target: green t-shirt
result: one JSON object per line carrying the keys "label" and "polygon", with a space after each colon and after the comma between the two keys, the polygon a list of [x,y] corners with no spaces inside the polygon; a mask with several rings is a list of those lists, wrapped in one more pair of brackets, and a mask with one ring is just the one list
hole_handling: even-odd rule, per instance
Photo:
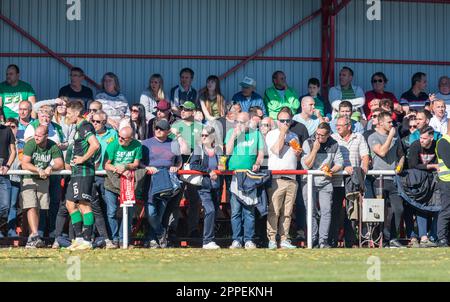
{"label": "green t-shirt", "polygon": [[101,147],[101,155],[99,158],[100,164],[97,170],[100,171],[104,171],[103,164],[104,166],[104,159],[106,155],[106,150],[108,146],[109,145],[113,142],[118,140],[118,135],[116,130],[111,128],[107,128],[105,134],[101,135],[96,134],[97,139],[100,143]]}
{"label": "green t-shirt", "polygon": [[30,99],[29,97],[35,96],[35,92],[31,85],[23,81],[19,81],[17,85],[13,87],[6,82],[0,83],[0,95],[2,99],[2,104],[5,116],[5,118],[18,118],[19,104],[21,101]]}
{"label": "green t-shirt", "polygon": [[[202,129],[203,131],[203,125],[199,123],[194,121],[190,126],[185,123],[184,121],[180,120],[172,124],[172,128],[176,129],[181,135],[181,136],[186,142],[192,151],[193,151],[193,147],[199,144],[200,144],[201,140],[200,140]],[[174,137],[171,133],[168,138],[174,139]]]}
{"label": "green t-shirt", "polygon": [[[36,144],[35,139],[31,139],[24,145],[23,155],[31,157],[31,162],[36,168],[46,169],[54,159],[60,158],[63,159],[63,155],[61,151],[53,140],[48,140],[46,148],[41,148]],[[24,176],[24,178],[38,178],[38,176]]]}
{"label": "green t-shirt", "polygon": [[356,98],[355,93],[351,85],[349,89],[343,89],[342,87],[341,91],[342,89],[342,100],[356,99],[354,98]]}
{"label": "green t-shirt", "polygon": [[[243,169],[247,169],[251,170],[257,159],[258,151],[264,151],[264,139],[262,135],[259,131],[251,130],[249,132],[241,135],[236,139],[234,147],[233,152],[229,160],[228,166],[231,171]],[[230,129],[227,133],[225,143],[228,144],[231,137],[233,133],[234,129]]]}
{"label": "green t-shirt", "polygon": [[111,160],[111,164],[116,166],[119,165],[124,165],[132,163],[136,160],[142,159],[142,146],[140,142],[134,139],[128,146],[124,146],[120,145],[118,141],[116,140],[109,144],[106,150],[107,159]]}

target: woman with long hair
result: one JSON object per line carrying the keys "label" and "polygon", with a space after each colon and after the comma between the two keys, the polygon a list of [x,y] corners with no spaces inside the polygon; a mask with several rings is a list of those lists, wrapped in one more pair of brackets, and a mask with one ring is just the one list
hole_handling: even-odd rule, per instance
{"label": "woman with long hair", "polygon": [[220,200],[220,189],[222,181],[221,177],[217,175],[214,171],[218,170],[219,158],[223,155],[221,147],[216,145],[216,136],[214,127],[208,125],[203,128],[201,135],[201,145],[196,146],[190,163],[190,169],[206,173],[208,173],[203,177],[202,184],[198,191],[198,194],[201,200],[204,211],[203,249],[217,249],[221,248],[215,243],[215,223]]}
{"label": "woman with long hair", "polygon": [[147,123],[151,119],[155,117],[154,112],[157,105],[159,101],[165,99],[164,86],[164,82],[162,76],[159,74],[152,74],[149,80],[149,84],[146,90],[142,94],[140,98],[140,102],[145,108],[146,115],[147,119]]}
{"label": "woman with long hair", "polygon": [[147,139],[148,133],[145,108],[142,104],[136,103],[131,106],[131,115],[129,119],[124,119],[120,124],[119,130],[129,125],[133,130],[134,134],[134,138],[140,141]]}
{"label": "woman with long hair", "polygon": [[221,117],[225,116],[225,101],[224,97],[221,92],[220,85],[220,81],[218,77],[214,75],[210,75],[207,79],[206,83],[207,87],[200,92],[200,102],[203,113],[206,120],[209,121],[215,120]]}
{"label": "woman with long hair", "polygon": [[120,88],[119,78],[115,74],[111,72],[107,72],[103,77],[101,83],[101,90],[94,99],[102,103],[103,110],[107,113],[109,118],[108,121],[109,124],[116,129],[118,129],[120,124],[121,120],[125,118],[130,117],[130,112],[128,103],[126,97],[121,93]]}

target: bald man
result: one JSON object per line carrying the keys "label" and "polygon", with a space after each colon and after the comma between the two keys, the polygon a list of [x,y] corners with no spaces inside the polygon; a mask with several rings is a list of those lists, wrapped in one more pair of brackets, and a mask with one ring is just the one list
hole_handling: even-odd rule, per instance
{"label": "bald man", "polygon": [[[228,131],[225,141],[226,147],[226,154],[230,156],[229,163],[229,170],[251,170],[255,172],[259,171],[264,158],[264,139],[261,133],[256,129],[249,128],[249,114],[245,112],[238,114],[236,122],[235,128]],[[231,221],[233,233],[233,242],[230,248],[241,248],[244,244],[246,249],[252,249],[256,248],[253,239],[255,232],[255,206],[245,205],[239,201],[234,193],[231,193],[231,200],[230,198],[232,216]]]}
{"label": "bald man", "polygon": [[[128,126],[123,128],[119,132],[119,139],[109,144],[106,150],[106,155],[105,170],[112,172],[117,175],[123,175],[129,178],[130,172],[138,169],[142,155],[142,146],[140,142],[133,138],[133,131],[131,127]],[[119,195],[106,189],[105,190],[105,199],[107,207],[107,220],[111,232],[113,243],[117,245],[122,244],[123,236],[123,227],[121,221],[119,227],[119,222],[116,216],[116,212],[119,205],[118,199]],[[133,208],[130,208],[129,213],[129,222],[133,214]],[[131,234],[131,225],[128,224],[129,232]]]}
{"label": "bald man", "polygon": [[39,236],[38,232],[39,218],[39,210],[49,210],[50,201],[49,198],[49,178],[52,172],[63,169],[64,165],[62,152],[58,147],[56,143],[48,139],[48,127],[42,125],[37,127],[34,134],[34,138],[30,140],[25,144],[23,153],[22,166],[23,170],[27,170],[37,174],[37,176],[24,176],[22,183],[22,191],[20,195],[21,208],[26,211],[30,230],[30,234],[27,243],[26,248],[37,248],[44,247],[44,243]]}
{"label": "bald man", "polygon": [[319,110],[315,108],[315,103],[314,98],[310,97],[311,96],[307,96],[302,98],[301,103],[301,113],[294,116],[293,120],[305,125],[307,129],[310,136],[314,134],[319,124],[325,121],[321,114]]}

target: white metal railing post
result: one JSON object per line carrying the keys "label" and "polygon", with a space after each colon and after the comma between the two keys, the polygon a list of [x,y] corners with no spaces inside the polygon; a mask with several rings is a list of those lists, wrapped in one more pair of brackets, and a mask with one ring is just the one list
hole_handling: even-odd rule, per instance
{"label": "white metal railing post", "polygon": [[128,206],[124,204],[123,207],[123,220],[122,224],[123,234],[123,249],[128,249],[128,210]]}
{"label": "white metal railing post", "polygon": [[312,249],[313,245],[312,238],[312,222],[313,216],[312,218],[313,200],[313,181],[314,177],[315,176],[310,173],[308,173],[307,178],[307,247],[308,249]]}

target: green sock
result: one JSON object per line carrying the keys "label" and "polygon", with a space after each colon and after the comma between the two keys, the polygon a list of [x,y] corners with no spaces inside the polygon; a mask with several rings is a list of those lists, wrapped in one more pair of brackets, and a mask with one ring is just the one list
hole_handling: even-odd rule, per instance
{"label": "green sock", "polygon": [[93,228],[94,222],[94,216],[92,212],[88,212],[90,213],[85,213],[83,216],[83,221],[84,227],[83,236],[84,240],[89,241],[91,241]]}
{"label": "green sock", "polygon": [[94,216],[92,212],[88,212],[90,213],[85,213],[83,216],[83,222],[84,226],[92,226],[94,223]]}

